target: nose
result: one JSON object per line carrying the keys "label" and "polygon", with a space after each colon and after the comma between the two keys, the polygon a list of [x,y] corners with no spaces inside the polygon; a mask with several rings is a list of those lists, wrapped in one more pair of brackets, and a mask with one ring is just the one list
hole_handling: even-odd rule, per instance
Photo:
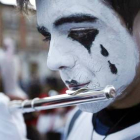
{"label": "nose", "polygon": [[75,60],[73,55],[67,52],[65,52],[64,48],[62,49],[54,46],[50,46],[50,49],[48,53],[47,66],[50,68],[48,69],[54,70],[58,70],[66,68],[70,68],[74,67],[75,63]]}

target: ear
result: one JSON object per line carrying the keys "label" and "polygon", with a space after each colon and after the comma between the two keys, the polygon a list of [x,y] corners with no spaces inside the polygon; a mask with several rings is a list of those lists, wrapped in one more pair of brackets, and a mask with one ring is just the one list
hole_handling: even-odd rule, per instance
{"label": "ear", "polygon": [[140,11],[139,11],[134,21],[133,28],[133,36],[136,41],[137,45],[138,43],[138,48],[140,51]]}

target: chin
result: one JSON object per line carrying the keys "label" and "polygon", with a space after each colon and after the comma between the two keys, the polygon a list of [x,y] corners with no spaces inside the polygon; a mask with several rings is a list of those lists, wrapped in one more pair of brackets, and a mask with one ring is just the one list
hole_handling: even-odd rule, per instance
{"label": "chin", "polygon": [[110,99],[110,100],[95,102],[82,104],[77,106],[80,108],[79,109],[85,112],[96,113],[109,106],[114,100]]}
{"label": "chin", "polygon": [[123,86],[121,87],[116,89],[116,97],[113,99],[109,99],[100,101],[90,102],[92,103],[87,103],[83,104],[85,103],[78,105],[78,107],[79,109],[85,112],[96,113],[102,110],[107,107],[115,101],[118,97],[122,95],[123,91],[125,90],[127,86]]}

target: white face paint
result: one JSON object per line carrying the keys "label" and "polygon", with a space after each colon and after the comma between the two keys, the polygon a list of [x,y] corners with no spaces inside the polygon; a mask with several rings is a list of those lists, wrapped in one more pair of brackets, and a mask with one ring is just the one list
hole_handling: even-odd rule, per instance
{"label": "white face paint", "polygon": [[[49,51],[47,63],[49,68],[53,70],[59,70],[61,76],[68,88],[73,89],[77,89],[83,87],[87,87],[90,89],[101,89],[108,85],[113,85],[117,90],[118,95],[132,82],[135,76],[136,72],[136,68],[138,63],[139,57],[137,52],[137,48],[135,44],[129,34],[126,30],[126,28],[121,25],[120,20],[113,11],[106,6],[98,0],[80,0],[37,0],[37,16],[38,26],[47,28],[51,35],[50,49]],[[80,104],[80,109],[91,112],[96,112],[108,106],[113,100],[108,100],[110,101],[99,102],[81,105]],[[61,22],[62,25],[58,26],[55,26],[55,22],[60,19],[73,16],[89,15],[97,18],[94,22],[94,20],[83,22],[82,21],[75,23],[76,22],[66,23],[66,21],[71,21],[67,19],[62,21]],[[89,43],[91,39],[88,38],[92,36],[95,40],[91,42],[91,48],[87,49],[85,46],[90,44],[86,43],[83,45],[82,41],[87,37]],[[82,34],[76,30],[81,30],[82,27]],[[61,23],[57,21],[57,25]],[[92,32],[96,32],[97,31],[96,35]],[[71,36],[77,36],[74,38]],[[87,31],[89,29],[90,27],[90,31]],[[72,31],[74,29],[77,31]],[[85,34],[85,29],[87,32]]]}

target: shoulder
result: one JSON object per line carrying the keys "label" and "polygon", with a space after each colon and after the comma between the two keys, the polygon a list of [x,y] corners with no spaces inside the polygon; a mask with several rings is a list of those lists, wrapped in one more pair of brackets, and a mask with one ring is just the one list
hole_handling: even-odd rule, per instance
{"label": "shoulder", "polygon": [[[68,136],[68,140],[74,140],[78,139],[82,140],[89,139],[86,137],[90,137],[93,129],[92,122],[92,118],[93,114],[91,113],[84,112],[80,111],[77,109],[73,110],[73,111],[69,120],[69,123],[67,127],[67,132]],[[69,130],[69,129],[69,128],[71,129]],[[68,131],[69,131],[70,131],[69,133]],[[71,127],[73,128],[71,128],[70,127]]]}
{"label": "shoulder", "polygon": [[[140,123],[138,123],[136,124],[131,126],[115,133],[109,135],[104,139],[109,140],[140,140]],[[98,132],[94,131],[93,135],[93,139],[98,139],[99,140],[104,138],[106,136],[103,136],[96,133]]]}

